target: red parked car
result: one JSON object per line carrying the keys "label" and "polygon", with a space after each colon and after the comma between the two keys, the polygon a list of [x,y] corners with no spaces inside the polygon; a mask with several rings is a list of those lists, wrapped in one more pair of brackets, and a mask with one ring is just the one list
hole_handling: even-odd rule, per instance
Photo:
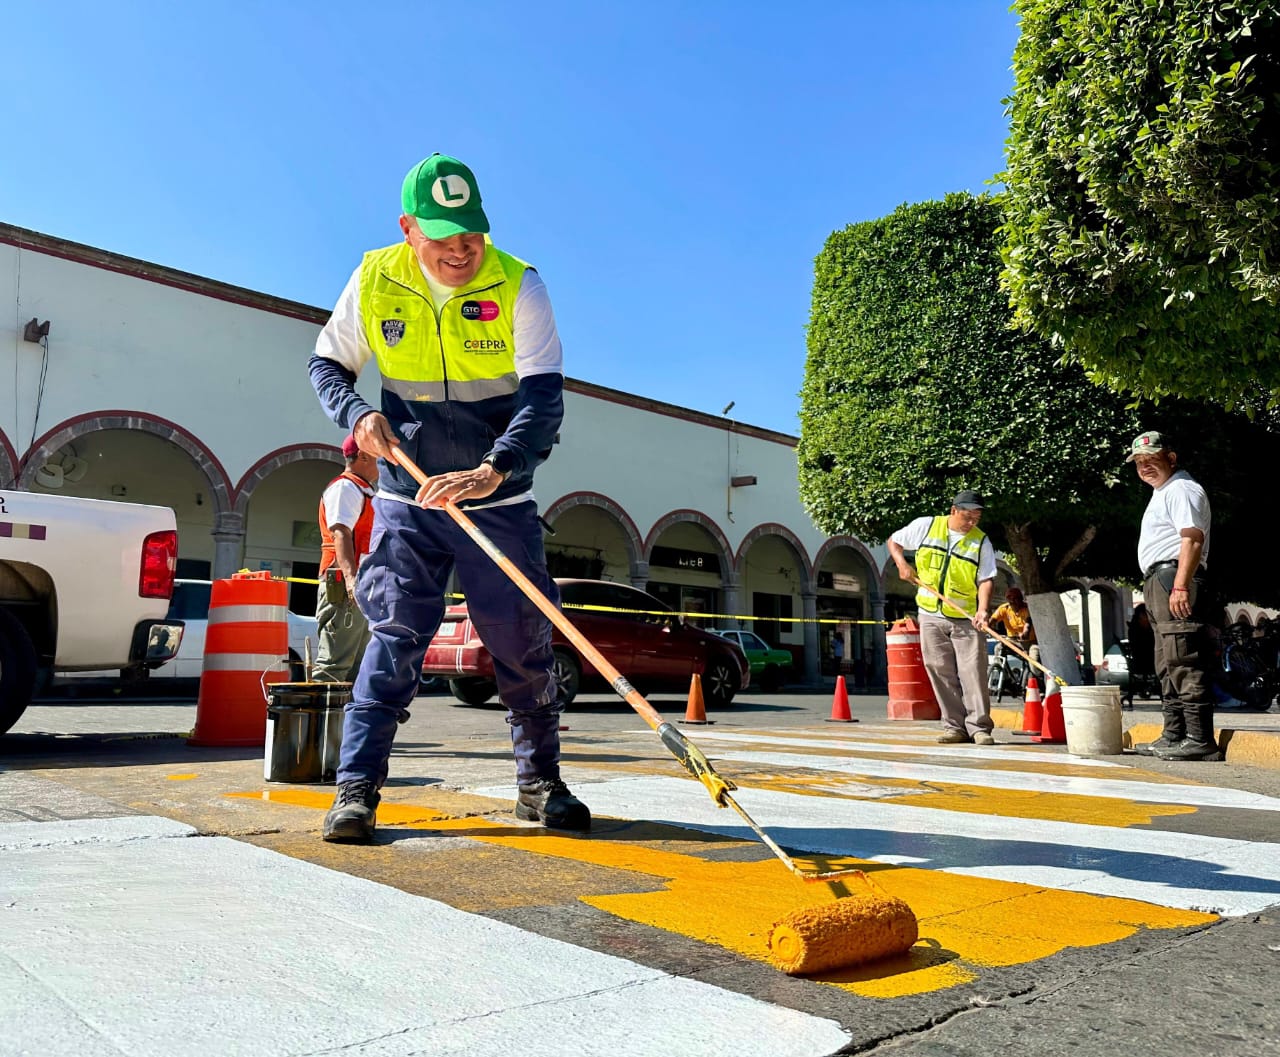
{"label": "red parked car", "polygon": [[[658,689],[688,691],[693,672],[699,673],[705,701],[710,705],[724,707],[750,682],[750,667],[738,645],[689,624],[656,597],[625,584],[594,580],[557,579],[565,613],[578,629],[642,693]],[[447,678],[454,697],[468,705],[482,705],[496,695],[492,659],[475,632],[464,604],[449,607],[426,653],[422,675]],[[566,707],[584,686],[607,689],[608,684],[561,632],[553,629],[554,675]],[[600,609],[578,609],[573,606],[604,607]]]}

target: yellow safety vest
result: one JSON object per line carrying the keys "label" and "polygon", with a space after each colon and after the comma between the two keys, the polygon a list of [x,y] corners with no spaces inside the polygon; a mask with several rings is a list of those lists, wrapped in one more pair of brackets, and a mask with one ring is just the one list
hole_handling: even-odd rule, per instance
{"label": "yellow safety vest", "polygon": [[515,366],[514,311],[523,273],[530,265],[488,244],[483,262],[474,279],[437,307],[412,248],[403,242],[364,254],[360,278],[360,313],[382,377],[383,388],[408,403],[440,401],[475,402],[514,394],[519,386]]}
{"label": "yellow safety vest", "polygon": [[[521,383],[515,368],[514,310],[527,263],[488,244],[477,276],[437,306],[414,252],[406,242],[366,253],[361,265],[359,283],[360,316],[382,378],[382,410],[407,453],[428,476],[476,467],[507,430],[515,413]],[[418,485],[402,467],[384,460],[379,486],[399,495],[413,496]],[[511,475],[488,500],[521,493],[532,485],[533,462]]]}
{"label": "yellow safety vest", "polygon": [[[916,551],[915,562],[918,577],[922,583],[942,593],[962,606],[971,614],[976,610],[978,564],[985,533],[976,527],[951,546],[947,515],[933,518],[928,535]],[[965,615],[949,605],[945,605],[921,587],[916,596],[918,608],[929,613],[939,613],[950,618],[960,618]]]}

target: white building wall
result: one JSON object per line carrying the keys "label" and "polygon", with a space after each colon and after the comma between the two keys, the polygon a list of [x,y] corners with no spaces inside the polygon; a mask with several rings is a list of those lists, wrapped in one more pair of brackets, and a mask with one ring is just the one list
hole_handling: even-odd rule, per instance
{"label": "white building wall", "polygon": [[[308,383],[305,366],[318,326],[313,323],[42,253],[0,243],[0,276],[13,294],[17,311],[0,325],[11,332],[2,337],[13,363],[0,363],[0,375],[15,378],[10,400],[4,401],[0,426],[18,449],[55,424],[78,415],[110,409],[147,412],[178,423],[210,447],[234,484],[264,454],[286,445],[313,442],[333,445],[342,436],[321,412]],[[41,347],[22,340],[22,325],[33,316],[50,322],[48,366],[42,399],[39,392]],[[33,417],[39,400],[39,424]]]}
{"label": "white building wall", "polygon": [[[14,478],[34,439],[43,463],[81,420],[108,417],[113,440],[85,425],[85,445],[98,444],[103,474],[83,484],[86,491],[123,487],[125,468],[158,467],[146,480],[130,479],[127,497],[162,495],[166,476],[182,480],[171,501],[183,524],[181,555],[211,563],[224,574],[229,562],[265,565],[285,574],[311,557],[291,539],[296,519],[314,516],[318,484],[330,471],[323,464],[344,435],[319,409],[305,367],[328,308],[302,305],[0,224],[0,295],[9,299],[13,310],[0,314],[0,378],[13,383],[0,385],[0,483]],[[598,493],[626,512],[642,542],[653,542],[655,525],[675,511],[692,511],[728,544],[725,602],[749,614],[752,590],[793,596],[792,617],[812,616],[815,584],[802,576],[828,538],[813,526],[798,500],[794,437],[569,380],[560,442],[536,480],[540,509],[576,493]],[[763,551],[752,584],[730,584],[737,554],[748,534],[763,525],[778,526],[804,550],[802,562],[777,560],[777,541]],[[176,451],[151,461],[147,445],[165,440],[166,422],[175,425],[200,468],[183,475],[173,463]],[[798,623],[778,635],[803,648],[812,671],[818,641]],[[23,325],[32,317],[50,322],[47,350],[23,339]],[[700,531],[677,525],[663,533],[664,544],[686,545]],[[378,376],[372,364],[358,383],[362,395],[377,405]],[[666,582],[704,583],[709,574],[662,569]],[[308,471],[276,465],[285,449],[301,449]],[[569,348],[565,356],[571,379],[589,369]],[[247,487],[285,469],[250,503]],[[873,574],[864,587],[865,608],[881,588]],[[149,440],[126,415],[149,416]],[[755,476],[756,485],[729,488],[733,476]]]}
{"label": "white building wall", "polygon": [[[570,492],[591,491],[619,500],[644,536],[663,515],[679,509],[697,510],[718,526],[735,552],[748,531],[764,522],[780,523],[800,537],[812,558],[828,537],[813,526],[798,499],[795,448],[783,443],[732,433],[728,428],[689,421],[569,391],[560,443],[537,473],[536,492],[542,509]],[[758,485],[729,489],[731,476],[756,475]]]}

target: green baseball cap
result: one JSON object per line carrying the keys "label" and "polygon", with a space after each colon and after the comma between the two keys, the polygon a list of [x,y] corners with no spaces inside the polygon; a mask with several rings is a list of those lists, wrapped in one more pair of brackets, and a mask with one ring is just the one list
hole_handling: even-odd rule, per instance
{"label": "green baseball cap", "polygon": [[1159,431],[1148,431],[1141,434],[1132,441],[1130,454],[1125,461],[1129,462],[1141,455],[1154,455],[1167,450],[1172,450],[1171,440]]}
{"label": "green baseball cap", "polygon": [[423,234],[430,239],[444,239],[457,234],[490,232],[489,222],[481,206],[481,196],[473,173],[465,164],[453,157],[435,153],[414,166],[406,176],[402,188],[402,209],[405,214],[416,218]]}

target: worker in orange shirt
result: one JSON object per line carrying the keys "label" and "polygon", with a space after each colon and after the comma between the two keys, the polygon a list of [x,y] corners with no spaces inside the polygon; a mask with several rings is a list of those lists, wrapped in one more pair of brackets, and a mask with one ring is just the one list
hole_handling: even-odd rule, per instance
{"label": "worker in orange shirt", "polygon": [[1033,661],[1039,661],[1039,649],[1029,609],[1021,589],[1011,586],[1006,592],[1006,601],[997,608],[990,618],[989,623],[1003,625],[1005,635],[1030,655]]}
{"label": "worker in orange shirt", "polygon": [[344,471],[326,486],[318,511],[322,548],[317,607],[318,654],[311,678],[320,682],[353,682],[370,636],[367,620],[356,604],[355,589],[359,564],[369,550],[373,518],[372,500],[379,479],[376,457],[360,449],[353,436],[347,436],[342,444]]}

